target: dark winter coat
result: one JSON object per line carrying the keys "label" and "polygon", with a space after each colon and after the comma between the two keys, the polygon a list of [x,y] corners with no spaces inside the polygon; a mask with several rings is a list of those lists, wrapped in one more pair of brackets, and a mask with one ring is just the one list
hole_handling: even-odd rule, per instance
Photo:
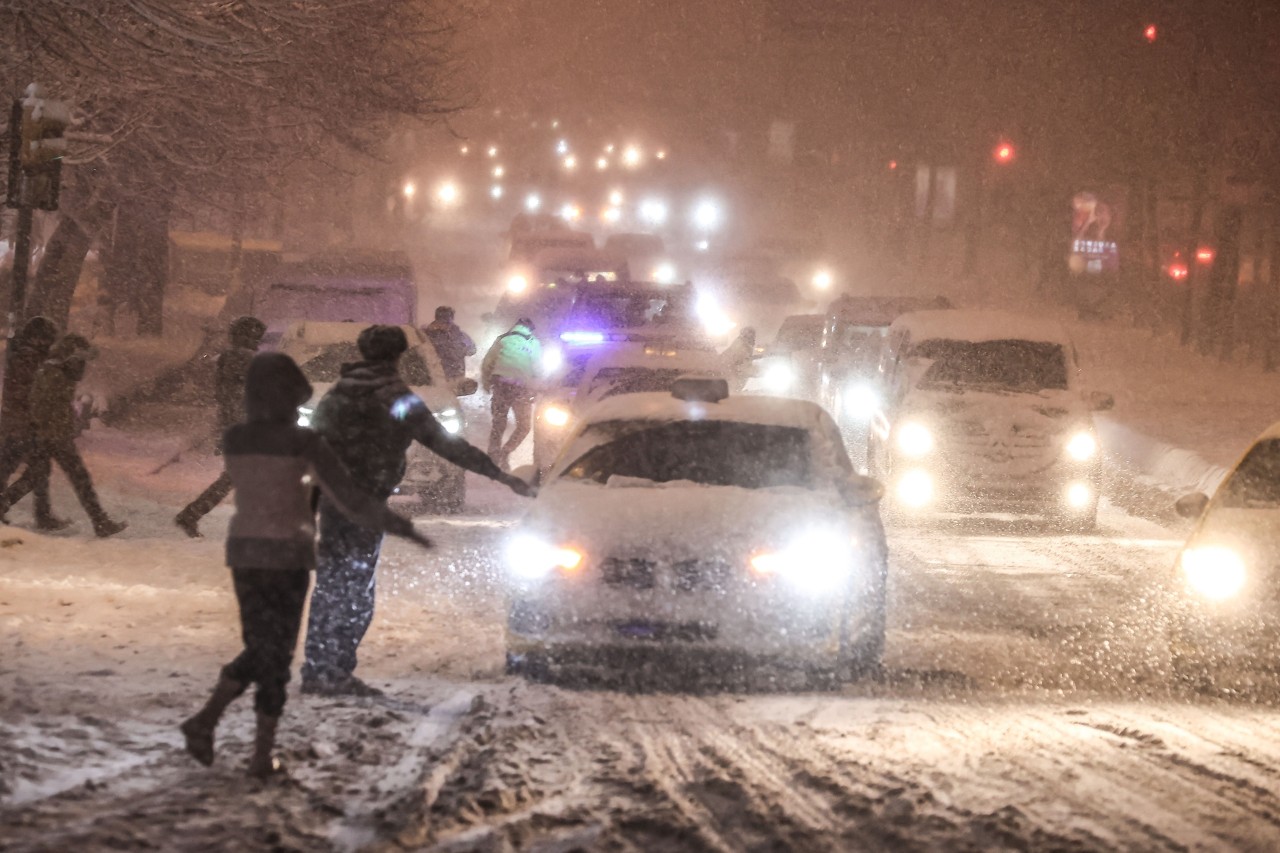
{"label": "dark winter coat", "polygon": [[245,419],[245,384],[249,366],[256,353],[255,349],[242,346],[233,346],[217,356],[215,380],[215,396],[219,429],[224,431]]}
{"label": "dark winter coat", "polygon": [[312,419],[315,428],[333,448],[359,486],[381,497],[389,496],[404,477],[406,465],[405,452],[415,440],[454,464],[492,479],[503,479],[503,473],[484,452],[446,431],[419,397],[412,392],[400,377],[394,361],[365,361],[343,366],[339,380],[321,400]]}
{"label": "dark winter coat", "polygon": [[33,317],[19,330],[9,344],[13,354],[4,377],[2,397],[3,406],[0,410],[0,436],[10,438],[28,435],[31,423],[31,395],[35,380],[42,363],[47,357],[57,334],[54,324],[45,317]]}
{"label": "dark winter coat", "polygon": [[357,487],[332,449],[316,432],[296,425],[296,408],[311,396],[311,388],[291,358],[277,352],[255,356],[248,371],[245,392],[247,422],[233,426],[224,435],[225,466],[234,486],[235,512],[230,525],[226,549],[227,564],[233,567],[281,569],[315,568],[314,513],[311,497],[312,485],[318,486],[343,514],[368,527],[407,536],[412,524],[388,510],[384,501]]}
{"label": "dark winter coat", "polygon": [[30,419],[32,434],[37,440],[48,443],[73,441],[77,435],[76,416],[73,406],[77,386],[87,367],[86,354],[82,351],[63,347],[61,341],[50,351],[50,357],[39,369],[32,387],[30,401]]}
{"label": "dark winter coat", "polygon": [[474,341],[455,323],[435,320],[423,330],[439,355],[446,377],[451,380],[465,375],[465,357],[476,355],[477,349]]}

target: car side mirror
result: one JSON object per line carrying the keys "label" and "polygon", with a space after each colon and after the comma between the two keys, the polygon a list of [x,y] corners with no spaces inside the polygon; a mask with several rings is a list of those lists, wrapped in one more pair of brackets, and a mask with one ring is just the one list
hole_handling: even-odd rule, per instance
{"label": "car side mirror", "polygon": [[539,470],[535,465],[527,464],[512,469],[510,473],[514,477],[521,480],[530,485],[536,487],[541,485],[541,475]]}
{"label": "car side mirror", "polygon": [[1176,501],[1174,507],[1176,512],[1180,517],[1193,520],[1201,517],[1209,505],[1210,499],[1206,494],[1197,492],[1185,495]]}
{"label": "car side mirror", "polygon": [[1104,392],[1095,391],[1088,394],[1088,403],[1092,411],[1108,411],[1113,409],[1115,405],[1115,399],[1112,394]]}
{"label": "car side mirror", "polygon": [[453,381],[453,389],[456,396],[461,397],[473,395],[477,392],[479,386],[477,380],[467,377],[459,377]]}
{"label": "car side mirror", "polygon": [[856,474],[852,474],[840,484],[840,493],[846,504],[851,508],[856,508],[875,504],[882,500],[885,491],[883,485],[877,480],[873,478]]}

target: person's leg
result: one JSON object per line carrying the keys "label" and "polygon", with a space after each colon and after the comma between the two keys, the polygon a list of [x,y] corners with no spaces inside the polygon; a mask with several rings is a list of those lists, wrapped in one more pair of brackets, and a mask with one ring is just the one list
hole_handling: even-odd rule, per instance
{"label": "person's leg", "polygon": [[510,437],[502,448],[503,463],[518,448],[528,435],[532,428],[533,397],[531,393],[524,389],[518,389],[518,393],[512,395],[511,406],[515,416],[515,425]]}
{"label": "person's leg", "polygon": [[492,383],[491,398],[491,414],[492,420],[488,448],[488,455],[496,460],[500,455],[507,426],[508,412],[511,406],[508,383],[496,380]]}
{"label": "person's leg", "polygon": [[313,593],[305,647],[304,690],[310,681],[323,690],[321,683],[335,684],[350,679],[357,665],[357,649],[373,618],[376,568],[383,534],[362,527],[348,520],[326,499],[320,505],[320,532],[315,589]]}
{"label": "person's leg", "polygon": [[[36,444],[28,438],[15,438],[5,444],[0,461],[0,517],[6,516],[11,506],[35,488],[36,474],[32,468],[36,453]],[[23,476],[11,483],[8,481],[24,462],[26,466]]]}
{"label": "person's leg", "polygon": [[199,521],[227,497],[232,490],[232,482],[228,473],[224,470],[217,479],[175,517],[175,524],[194,539],[201,535],[197,525]]}
{"label": "person's leg", "polygon": [[214,759],[214,736],[217,724],[228,706],[243,693],[249,684],[260,679],[263,668],[260,661],[259,637],[262,632],[261,625],[265,618],[264,604],[257,583],[260,570],[232,569],[233,584],[239,608],[243,646],[241,653],[221,670],[219,679],[204,707],[181,725],[180,729],[185,739],[187,751],[202,764],[210,766]]}
{"label": "person's leg", "polygon": [[255,699],[257,726],[253,753],[248,770],[251,776],[264,778],[274,770],[273,752],[277,725],[287,698],[286,690],[309,583],[309,573],[304,570],[261,569],[256,571],[269,576],[261,578],[260,585],[264,619],[260,622],[257,640],[259,645],[257,689]]}
{"label": "person's leg", "polygon": [[128,527],[126,522],[114,522],[102,507],[95,490],[89,473],[73,441],[68,440],[52,444],[50,451],[52,457],[67,476],[83,508],[93,524],[95,535],[102,537],[113,535]]}

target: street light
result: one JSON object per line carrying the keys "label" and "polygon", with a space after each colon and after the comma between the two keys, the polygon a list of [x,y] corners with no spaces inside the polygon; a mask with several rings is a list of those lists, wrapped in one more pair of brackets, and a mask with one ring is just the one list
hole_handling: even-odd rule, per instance
{"label": "street light", "polygon": [[412,199],[416,192],[416,185],[411,181],[406,181],[402,189],[402,193],[406,199]]}
{"label": "street light", "polygon": [[564,156],[563,165],[566,171],[574,171],[577,166],[577,158],[573,155]]}
{"label": "street light", "polygon": [[608,199],[609,199],[609,204],[616,207],[622,205],[624,200],[623,192],[619,189],[615,189],[610,192]]}
{"label": "street light", "polygon": [[597,170],[603,171],[607,169],[609,164],[606,157],[600,156],[596,161],[596,166]]}
{"label": "street light", "polygon": [[643,155],[641,149],[634,145],[626,147],[623,153],[623,164],[628,168],[635,168],[640,165]]}
{"label": "street light", "polygon": [[497,200],[502,198],[504,191],[502,185],[493,185],[490,190],[490,194],[493,199]]}
{"label": "street light", "polygon": [[1012,143],[1005,141],[998,143],[994,150],[993,155],[996,162],[1002,165],[1011,163],[1016,158],[1016,150]]}
{"label": "street light", "polygon": [[531,193],[526,196],[524,203],[525,209],[530,213],[535,212],[541,207],[541,197],[536,193]]}
{"label": "street light", "polygon": [[693,221],[696,227],[704,231],[711,231],[717,227],[721,219],[721,210],[714,200],[704,199],[697,204],[693,212]]}
{"label": "street light", "polygon": [[668,215],[668,209],[666,203],[658,199],[651,198],[643,201],[640,206],[640,215],[642,220],[650,226],[660,226],[666,222]]}
{"label": "street light", "polygon": [[436,196],[437,200],[443,207],[450,207],[455,205],[459,201],[460,195],[460,191],[456,183],[449,181],[445,181],[437,187]]}
{"label": "street light", "polygon": [[490,146],[487,151],[488,157],[493,158],[497,156],[498,150],[496,146]]}
{"label": "street light", "polygon": [[834,282],[833,274],[829,270],[821,269],[814,274],[812,281],[816,289],[824,291],[830,289]]}
{"label": "street light", "polygon": [[492,174],[494,178],[501,178],[505,175],[505,170],[502,165],[498,165],[492,170]]}

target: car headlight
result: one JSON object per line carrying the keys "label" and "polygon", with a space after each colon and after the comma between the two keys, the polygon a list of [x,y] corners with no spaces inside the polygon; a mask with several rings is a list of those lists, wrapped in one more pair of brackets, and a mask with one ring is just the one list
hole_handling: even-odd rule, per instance
{"label": "car headlight", "polygon": [[1246,581],[1246,571],[1243,559],[1232,549],[1221,546],[1204,546],[1185,548],[1180,557],[1180,568],[1188,586],[1196,593],[1211,600],[1220,601],[1233,597],[1241,591]]}
{"label": "car headlight", "polygon": [[794,370],[788,365],[783,363],[775,363],[768,368],[762,378],[765,386],[769,391],[776,393],[783,393],[791,388],[795,380]]}
{"label": "car headlight", "polygon": [[844,408],[850,417],[863,421],[869,421],[880,407],[880,397],[873,387],[865,383],[860,383],[852,386],[847,391],[844,403]]}
{"label": "car headlight", "polygon": [[564,359],[563,352],[557,347],[550,347],[543,351],[541,358],[541,368],[545,374],[552,374],[559,370],[564,364]]}
{"label": "car headlight", "polygon": [[447,432],[453,435],[459,434],[462,429],[462,420],[459,411],[455,408],[449,408],[444,410],[437,415],[438,420]]}
{"label": "car headlight", "polygon": [[301,427],[310,427],[314,418],[315,408],[308,406],[300,406],[298,410],[297,425]]}
{"label": "car headlight", "polygon": [[676,281],[677,275],[675,266],[669,262],[663,262],[656,265],[652,272],[652,276],[654,281],[661,284],[670,284]]}
{"label": "car headlight", "polygon": [[853,561],[853,540],[833,530],[815,530],[799,536],[784,549],[759,552],[748,561],[753,573],[761,578],[779,577],[805,594],[818,595],[834,592],[848,579]]}
{"label": "car headlight", "polygon": [[506,285],[508,292],[512,294],[518,294],[522,293],[528,288],[529,284],[528,278],[522,274],[513,274],[508,279]]}
{"label": "car headlight", "polygon": [[542,419],[549,425],[557,428],[564,427],[570,421],[570,413],[565,409],[559,406],[552,405],[545,408],[542,413]]}
{"label": "car headlight", "polygon": [[1090,431],[1081,431],[1071,436],[1066,445],[1066,452],[1074,460],[1083,462],[1091,459],[1097,454],[1098,448],[1097,440]]}
{"label": "car headlight", "polygon": [[906,472],[898,481],[896,491],[898,501],[905,506],[918,509],[927,505],[934,499],[934,485],[932,476],[924,470],[915,469]]}
{"label": "car headlight", "polygon": [[902,455],[912,458],[924,456],[931,452],[934,446],[934,439],[930,429],[918,422],[911,421],[904,424],[896,430],[896,438],[897,446]]}
{"label": "car headlight", "polygon": [[535,536],[526,534],[513,537],[509,542],[507,548],[507,562],[511,575],[522,580],[542,580],[558,570],[568,573],[576,572],[582,565],[585,559],[583,552],[568,546],[554,544]]}

